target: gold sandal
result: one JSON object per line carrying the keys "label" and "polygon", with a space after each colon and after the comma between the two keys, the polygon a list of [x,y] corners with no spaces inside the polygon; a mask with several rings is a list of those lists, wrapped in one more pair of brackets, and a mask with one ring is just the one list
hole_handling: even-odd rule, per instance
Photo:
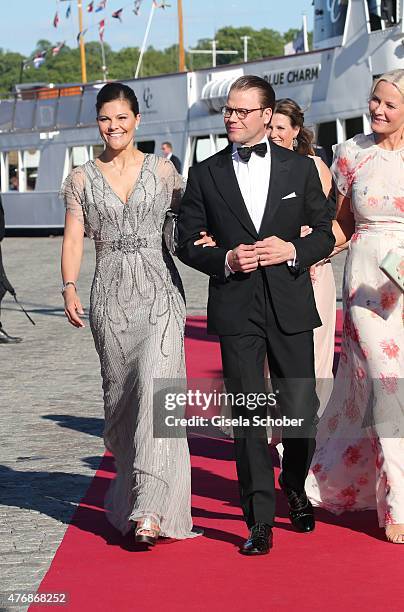
{"label": "gold sandal", "polygon": [[144,543],[153,546],[156,544],[160,531],[159,525],[154,522],[151,517],[147,517],[137,522],[135,533],[135,542],[140,543]]}

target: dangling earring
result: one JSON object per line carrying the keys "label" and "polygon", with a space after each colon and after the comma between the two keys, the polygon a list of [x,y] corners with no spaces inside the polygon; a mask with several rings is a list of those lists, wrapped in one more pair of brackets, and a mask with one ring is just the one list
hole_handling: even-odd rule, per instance
{"label": "dangling earring", "polygon": [[293,138],[292,142],[293,150],[297,150],[298,146],[298,142],[297,138]]}

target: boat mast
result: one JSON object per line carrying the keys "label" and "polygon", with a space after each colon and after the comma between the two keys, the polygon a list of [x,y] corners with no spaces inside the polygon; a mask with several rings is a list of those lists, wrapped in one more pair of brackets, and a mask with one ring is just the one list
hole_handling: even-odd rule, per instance
{"label": "boat mast", "polygon": [[83,32],[83,17],[82,4],[82,0],[77,0],[78,11],[79,23],[79,42],[80,48],[81,64],[82,82],[87,83],[86,61],[85,50],[85,46]]}
{"label": "boat mast", "polygon": [[178,18],[178,24],[179,46],[179,72],[185,72],[185,59],[184,40],[183,23],[183,19],[182,0],[177,0]]}

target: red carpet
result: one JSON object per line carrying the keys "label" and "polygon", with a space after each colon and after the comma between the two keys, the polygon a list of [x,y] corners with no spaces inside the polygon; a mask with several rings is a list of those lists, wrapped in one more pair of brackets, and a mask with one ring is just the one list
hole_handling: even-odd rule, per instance
{"label": "red carpet", "polygon": [[[186,541],[163,541],[150,552],[136,551],[130,535],[123,539],[107,522],[103,510],[103,497],[113,473],[112,457],[106,455],[69,528],[40,587],[41,592],[65,592],[69,594],[68,611],[108,611],[171,612],[194,611],[213,612],[226,609],[236,612],[245,610],[283,612],[294,610],[305,612],[343,611],[399,612],[403,610],[404,594],[403,567],[403,547],[385,542],[374,512],[348,514],[336,517],[323,511],[317,511],[317,528],[313,534],[298,534],[291,530],[283,497],[279,495],[274,549],[268,557],[245,558],[236,551],[246,535],[246,529],[241,518],[231,442],[195,437],[190,440],[193,470],[193,515],[195,525],[205,527],[205,536]],[[204,318],[191,317],[188,322],[186,347],[189,377],[215,376],[220,370],[219,346],[215,338],[206,337]],[[341,320],[339,315],[336,345],[340,336]],[[45,606],[30,606],[35,610]],[[46,606],[47,611],[57,607]]]}

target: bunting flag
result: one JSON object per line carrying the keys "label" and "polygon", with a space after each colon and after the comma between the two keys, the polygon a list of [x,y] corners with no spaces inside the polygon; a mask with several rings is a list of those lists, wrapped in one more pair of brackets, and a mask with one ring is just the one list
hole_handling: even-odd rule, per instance
{"label": "bunting flag", "polygon": [[161,8],[163,9],[171,7],[171,5],[166,3],[165,0],[163,0],[159,5],[156,0],[153,0],[153,4],[155,8]]}
{"label": "bunting flag", "polygon": [[140,8],[142,0],[135,0],[134,5],[133,11],[136,16],[138,16],[140,13]]}
{"label": "bunting flag", "polygon": [[112,17],[118,19],[119,19],[120,22],[122,22],[121,16],[123,9],[123,8],[120,9],[112,13]]}
{"label": "bunting flag", "polygon": [[99,25],[99,37],[102,43],[104,39],[103,39],[105,27],[105,21],[104,19],[100,21],[98,25]]}
{"label": "bunting flag", "polygon": [[45,58],[47,51],[48,50],[44,50],[44,51],[37,53],[32,60],[32,62],[35,68],[37,69],[45,62]]}
{"label": "bunting flag", "polygon": [[65,45],[65,41],[63,41],[56,46],[52,48],[52,56],[56,56],[64,46]]}
{"label": "bunting flag", "polygon": [[53,24],[53,25],[56,29],[59,23],[59,19],[58,12],[56,12],[54,17]]}
{"label": "bunting flag", "polygon": [[83,38],[86,32],[87,32],[88,28],[87,28],[78,33],[77,38],[76,36],[77,43],[79,43],[82,36]]}
{"label": "bunting flag", "polygon": [[65,15],[67,19],[70,17],[71,13],[71,4],[69,4],[66,11],[66,15]]}
{"label": "bunting flag", "polygon": [[105,9],[106,7],[107,0],[101,0],[98,5],[96,9],[95,8],[95,12],[99,12]]}
{"label": "bunting flag", "polygon": [[93,12],[94,8],[94,1],[91,1],[87,6],[87,12],[89,13]]}

